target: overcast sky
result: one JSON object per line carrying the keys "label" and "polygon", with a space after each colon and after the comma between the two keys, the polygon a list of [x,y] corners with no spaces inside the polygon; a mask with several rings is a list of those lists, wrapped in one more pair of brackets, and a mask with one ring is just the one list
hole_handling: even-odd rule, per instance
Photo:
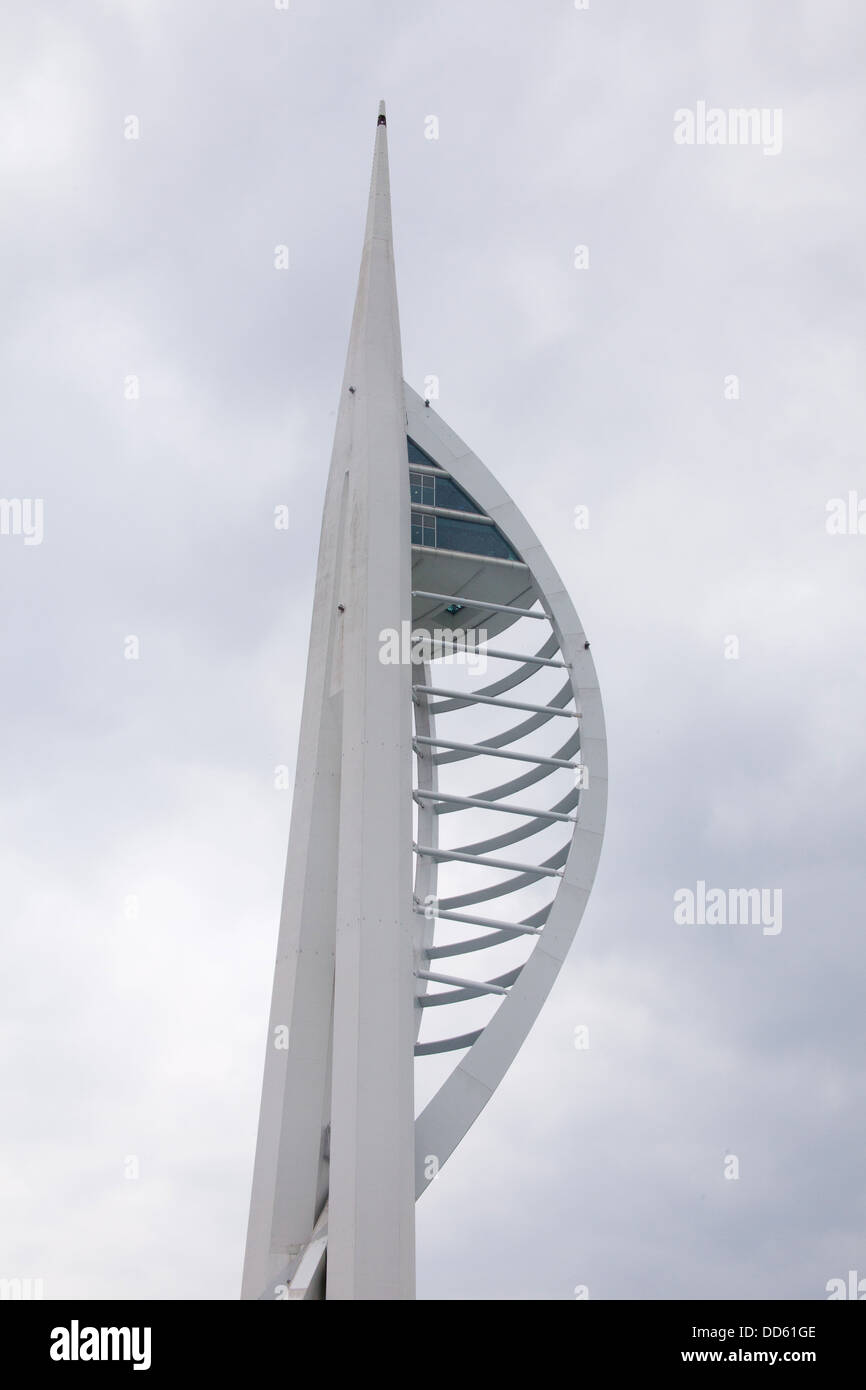
{"label": "overcast sky", "polygon": [[[417,1207],[420,1298],[569,1299],[584,1285],[592,1298],[824,1298],[827,1280],[866,1270],[863,941],[865,535],[827,533],[828,501],[866,496],[864,383],[864,16],[844,0],[595,0],[582,12],[569,0],[392,0],[184,0],[48,0],[4,6],[0,52],[1,497],[44,500],[42,543],[0,534],[2,784],[0,788],[0,1277],[43,1277],[46,1297],[238,1297],[291,793],[274,789],[274,765],[294,766],[320,516],[360,252],[378,99],[386,98],[405,374],[416,389],[438,374],[441,413],[511,492],[560,570],[592,641],[608,722],[611,809],[598,879],[572,952],[536,1027],[494,1099]],[[783,928],[677,925],[673,894],[702,880],[712,887],[781,889]],[[675,143],[675,111],[780,110],[781,147]],[[273,529],[276,504],[291,506],[290,531]],[[274,269],[276,245],[289,246],[289,270]]]}

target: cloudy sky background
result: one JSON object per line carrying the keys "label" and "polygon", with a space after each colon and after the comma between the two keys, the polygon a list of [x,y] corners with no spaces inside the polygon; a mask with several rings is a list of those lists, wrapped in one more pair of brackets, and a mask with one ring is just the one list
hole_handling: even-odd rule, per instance
{"label": "cloudy sky background", "polygon": [[[584,1284],[593,1298],[823,1298],[827,1279],[866,1269],[863,967],[865,536],[827,535],[826,502],[856,489],[864,497],[864,19],[843,0],[623,0],[439,3],[201,0],[6,6],[0,51],[1,496],[44,498],[44,543],[0,535],[2,973],[0,983],[0,1277],[43,1277],[47,1297],[238,1297],[291,793],[273,789],[274,765],[294,765],[321,508],[360,251],[377,101],[386,97],[406,379],[440,376],[440,412],[502,480],[558,566],[591,638],[608,718],[612,799],[599,877],[572,954],[531,1037],[489,1107],[417,1208],[420,1298],[568,1299]],[[783,109],[783,150],[675,146],[673,112],[698,103]],[[784,928],[676,926],[672,894],[702,878],[712,886],[782,888]],[[290,532],[274,531],[273,506],[290,504]],[[290,246],[290,270],[274,270],[274,245]],[[139,636],[141,660],[124,660],[126,636]],[[127,115],[140,117],[140,140],[123,139]],[[590,247],[590,268],[574,269],[575,245]],[[140,377],[140,400],[124,399],[127,375]],[[725,400],[726,375],[739,376],[740,400]],[[573,1047],[578,1024],[589,1025],[590,1050]],[[591,509],[587,532],[572,525],[579,504]],[[740,1178],[725,1180],[725,1155],[738,1156]],[[724,659],[726,636],[739,637],[739,660]]]}

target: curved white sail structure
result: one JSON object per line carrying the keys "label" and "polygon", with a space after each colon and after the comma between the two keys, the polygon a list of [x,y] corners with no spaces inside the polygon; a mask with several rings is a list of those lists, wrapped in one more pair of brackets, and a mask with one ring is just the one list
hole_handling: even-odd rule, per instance
{"label": "curved white sail structure", "polygon": [[[419,975],[447,987],[432,995],[419,989],[420,1006],[453,1013],[453,1006],[485,994],[499,1004],[485,1026],[416,1044],[416,1057],[462,1051],[459,1063],[416,1120],[416,1190],[421,1193],[483,1108],[521,1046],[556,977],[583,915],[600,856],[607,797],[606,743],[601,699],[588,641],[563,584],[525,519],[482,463],[423,401],[406,385],[407,428],[417,461],[422,449],[430,462],[411,465],[413,475],[432,480],[434,498],[442,478],[457,486],[478,510],[461,516],[462,537],[444,540],[487,550],[485,530],[493,530],[506,544],[498,557],[413,545],[413,631],[459,629],[489,634],[480,651],[503,674],[453,690],[439,677],[414,680],[417,824],[415,911],[428,926],[420,944]],[[430,866],[448,862],[477,870],[481,883],[451,897],[436,897]],[[443,850],[437,824],[444,817],[490,823],[490,834]],[[527,947],[524,960],[499,975],[486,974],[482,965],[495,946],[518,942]],[[445,765],[482,767],[461,794],[444,791]],[[543,905],[526,914],[509,907],[532,885],[546,885]],[[455,509],[430,507],[420,513],[436,521],[438,542]],[[462,929],[441,943],[430,927],[434,923],[459,923]],[[532,698],[541,676],[549,693]],[[464,534],[472,525],[481,533],[477,543]],[[498,761],[501,772],[492,778],[486,770]],[[508,628],[522,633],[509,643]],[[461,722],[474,730],[461,736]]]}
{"label": "curved white sail structure", "polygon": [[[481,1111],[514,1058],[545,1001],[579,925],[598,864],[605,820],[607,773],[602,705],[588,641],[557,573],[525,519],[478,458],[403,380],[392,241],[385,116],[380,106],[363,255],[324,510],[241,1297],[256,1299],[405,1299],[414,1297],[414,1204]],[[427,1095],[416,1118],[414,1095]]]}

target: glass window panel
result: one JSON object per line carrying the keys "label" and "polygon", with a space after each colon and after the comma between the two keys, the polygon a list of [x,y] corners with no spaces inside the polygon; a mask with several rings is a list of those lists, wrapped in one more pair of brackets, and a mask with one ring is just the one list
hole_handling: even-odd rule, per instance
{"label": "glass window panel", "polygon": [[437,522],[437,547],[466,553],[505,559],[517,559],[516,555],[500,532],[493,526],[448,518],[438,517]]}
{"label": "glass window panel", "polygon": [[479,514],[480,510],[460,487],[450,479],[442,478],[431,480],[435,482],[436,505],[440,507]]}
{"label": "glass window panel", "polygon": [[432,458],[423,451],[412,439],[407,437],[408,460],[410,464],[420,464],[437,468],[439,467]]}

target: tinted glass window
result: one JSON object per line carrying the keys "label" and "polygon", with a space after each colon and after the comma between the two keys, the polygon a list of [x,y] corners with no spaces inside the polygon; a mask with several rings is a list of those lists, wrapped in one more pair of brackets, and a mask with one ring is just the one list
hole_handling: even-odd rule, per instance
{"label": "tinted glass window", "polygon": [[415,512],[411,512],[411,544],[435,547],[436,543],[436,519],[426,514]]}
{"label": "tinted glass window", "polygon": [[436,506],[480,514],[480,510],[453,480],[446,478],[430,479],[435,485]]}
{"label": "tinted glass window", "polygon": [[435,485],[435,479],[429,475],[410,472],[410,501],[415,504],[434,505]]}
{"label": "tinted glass window", "polygon": [[436,543],[438,547],[466,553],[505,559],[517,559],[516,554],[495,527],[448,518],[438,517],[436,529]]}
{"label": "tinted glass window", "polygon": [[439,467],[432,458],[423,451],[412,439],[407,437],[408,459],[410,464],[414,463],[437,468]]}

